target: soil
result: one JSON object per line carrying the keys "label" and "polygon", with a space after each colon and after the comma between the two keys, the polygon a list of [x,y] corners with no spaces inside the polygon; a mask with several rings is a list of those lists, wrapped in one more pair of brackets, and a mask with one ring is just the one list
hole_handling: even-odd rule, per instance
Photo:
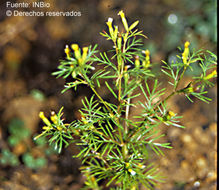
{"label": "soil", "polygon": [[[166,27],[163,19],[173,10],[179,13],[184,13],[185,17],[192,13],[183,10],[184,3],[176,4],[174,0],[163,1],[153,0],[146,1],[116,0],[90,0],[65,2],[55,1],[48,1],[52,6],[48,9],[63,10],[77,10],[82,12],[82,16],[73,18],[55,17],[7,17],[3,14],[6,10],[5,4],[1,2],[0,27],[0,159],[5,149],[9,150],[17,157],[19,164],[15,166],[8,164],[0,164],[0,190],[79,190],[83,185],[85,178],[79,171],[80,161],[71,157],[78,151],[74,144],[70,146],[60,154],[52,153],[46,155],[45,150],[49,149],[47,144],[40,148],[33,141],[33,137],[41,131],[43,125],[38,116],[39,111],[44,111],[48,115],[51,110],[58,111],[60,107],[64,106],[66,121],[71,121],[77,118],[78,110],[81,106],[80,99],[91,94],[86,87],[79,88],[78,92],[71,91],[61,94],[65,80],[56,78],[50,74],[56,70],[60,59],[64,58],[64,45],[76,42],[82,46],[99,43],[99,49],[103,51],[109,48],[111,44],[100,36],[99,32],[106,29],[105,23],[108,17],[116,17],[118,10],[124,9],[132,22],[139,19],[141,24],[139,26],[149,38],[148,43],[152,41],[157,45],[156,53],[152,57],[152,62],[159,62],[163,59],[167,60],[170,52],[176,49],[166,49],[162,42],[169,31],[161,32]],[[217,85],[209,90],[208,96],[212,98],[211,103],[207,104],[195,99],[193,105],[181,95],[170,99],[169,106],[182,117],[181,124],[187,127],[183,129],[166,126],[160,126],[161,132],[167,135],[162,140],[171,143],[174,149],[164,150],[165,155],[161,157],[152,154],[151,160],[158,164],[166,178],[165,182],[156,187],[157,190],[215,190],[217,179],[216,169],[217,165],[217,138],[216,107]],[[16,118],[24,122],[25,127],[32,134],[14,146],[10,146],[9,139],[11,134],[9,128],[10,122]],[[43,157],[47,160],[46,164],[41,168],[30,169],[25,163],[22,156],[28,152],[35,158]],[[216,52],[216,43],[205,36],[193,32],[194,38],[199,41],[197,46],[202,47],[204,43],[206,48]],[[102,88],[101,93],[105,98],[110,99],[110,95]],[[192,78],[187,75],[182,85],[186,85]],[[178,44],[182,42],[185,36],[180,36]],[[132,114],[137,114],[139,110],[132,109]],[[117,24],[120,19],[114,19]],[[202,13],[201,9],[195,13]],[[167,83],[165,78],[162,83]]]}

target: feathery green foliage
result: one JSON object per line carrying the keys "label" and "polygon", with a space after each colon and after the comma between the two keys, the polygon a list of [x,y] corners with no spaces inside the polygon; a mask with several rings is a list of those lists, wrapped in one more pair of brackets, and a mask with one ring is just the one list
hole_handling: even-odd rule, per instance
{"label": "feathery green foliage", "polygon": [[[119,13],[126,32],[120,32],[117,26],[112,26],[113,19],[109,18],[107,24],[109,31],[108,33],[104,31],[100,34],[108,40],[112,41],[113,49],[108,52],[99,53],[96,46],[85,47],[81,50],[77,44],[71,44],[72,51],[67,45],[65,49],[66,59],[61,61],[57,71],[52,74],[64,78],[71,76],[74,80],[65,84],[64,92],[72,88],[76,90],[79,85],[87,85],[93,92],[93,97],[82,99],[83,107],[79,110],[82,118],[66,124],[62,118],[62,108],[57,115],[52,111],[50,122],[41,111],[40,116],[46,125],[43,127],[44,131],[38,136],[49,136],[49,142],[54,143],[60,153],[64,146],[68,146],[71,142],[77,145],[80,151],[75,157],[80,158],[83,165],[81,169],[84,174],[87,178],[84,189],[94,189],[98,190],[108,186],[111,189],[132,190],[139,189],[140,183],[149,189],[153,189],[158,183],[163,182],[163,178],[154,164],[148,162],[149,152],[154,151],[158,156],[163,155],[164,148],[171,148],[170,143],[162,143],[158,140],[165,135],[160,133],[158,126],[162,124],[183,128],[179,121],[181,117],[172,111],[167,106],[167,101],[173,96],[179,94],[183,94],[191,101],[191,96],[194,96],[205,102],[211,101],[209,97],[204,96],[207,92],[205,87],[214,85],[209,80],[217,75],[215,69],[212,73],[208,74],[210,69],[215,68],[216,62],[216,57],[213,53],[209,52],[210,56],[204,55],[203,51],[190,51],[189,47],[190,43],[186,42],[182,55],[180,55],[175,63],[167,63],[163,60],[163,65],[161,71],[170,78],[169,83],[173,87],[170,93],[163,88],[157,79],[156,74],[151,71],[150,54],[148,50],[142,52],[142,38],[147,38],[143,33],[136,28],[138,20],[129,26],[122,10]],[[183,88],[179,88],[181,82],[184,74],[187,69],[191,69],[190,65],[195,63],[199,64],[203,71],[202,76],[195,76],[191,82]],[[98,92],[99,88],[105,85],[115,101],[110,102],[103,99]],[[130,117],[130,109],[138,105],[142,106],[142,114]],[[133,100],[142,94],[142,99],[137,102]],[[96,70],[97,65],[102,65],[101,69]],[[154,84],[149,86],[149,82]]]}

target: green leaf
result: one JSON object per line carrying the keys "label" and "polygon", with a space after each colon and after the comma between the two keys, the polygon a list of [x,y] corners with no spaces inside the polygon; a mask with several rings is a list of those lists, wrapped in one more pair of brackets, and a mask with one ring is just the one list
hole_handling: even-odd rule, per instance
{"label": "green leaf", "polygon": [[105,81],[105,83],[107,87],[116,99],[117,99],[117,96],[113,90],[109,85],[107,81]]}

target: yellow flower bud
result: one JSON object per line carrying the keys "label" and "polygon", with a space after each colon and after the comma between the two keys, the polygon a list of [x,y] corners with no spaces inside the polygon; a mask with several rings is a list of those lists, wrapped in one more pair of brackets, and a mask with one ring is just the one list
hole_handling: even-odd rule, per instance
{"label": "yellow flower bud", "polygon": [[66,54],[68,60],[70,57],[70,49],[68,45],[67,44],[64,50]]}
{"label": "yellow flower bud", "polygon": [[184,45],[185,48],[188,48],[190,44],[189,40],[188,42],[187,40]]}
{"label": "yellow flower bud", "polygon": [[148,68],[150,64],[150,51],[149,50],[145,50],[145,55],[146,53],[145,60],[144,62],[143,60],[143,66],[144,68]]}
{"label": "yellow flower bud", "polygon": [[120,15],[122,19],[125,18],[125,15],[122,9],[118,14],[119,15]]}
{"label": "yellow flower bud", "polygon": [[187,91],[189,93],[195,92],[194,91],[194,90],[193,86],[192,86],[188,88]]}
{"label": "yellow flower bud", "polygon": [[182,58],[184,65],[188,66],[190,63],[188,61],[189,52],[189,48],[190,42],[186,41],[184,45],[184,52],[182,54]]}
{"label": "yellow flower bud", "polygon": [[145,51],[146,56],[149,56],[150,55],[150,51],[148,49],[146,50]]}
{"label": "yellow flower bud", "polygon": [[79,48],[78,44],[72,44],[71,46],[74,51],[80,50],[79,49]]}
{"label": "yellow flower bud", "polygon": [[45,117],[44,112],[40,112],[39,115],[39,116],[47,126],[50,126],[51,124],[49,120]]}
{"label": "yellow flower bud", "polygon": [[39,116],[41,119],[45,118],[44,112],[40,112],[39,115]]}
{"label": "yellow flower bud", "polygon": [[91,181],[93,182],[97,181],[96,180],[94,176],[91,176]]}
{"label": "yellow flower bud", "polygon": [[135,67],[138,68],[139,68],[140,64],[139,56],[135,56]]}
{"label": "yellow flower bud", "polygon": [[56,115],[54,111],[51,112],[51,117],[50,117],[52,122],[57,125],[58,123],[58,116]]}
{"label": "yellow flower bud", "polygon": [[127,169],[130,165],[130,163],[126,163],[126,167]]}
{"label": "yellow flower bud", "polygon": [[88,51],[88,47],[83,47],[82,61],[84,62],[86,60]]}
{"label": "yellow flower bud", "polygon": [[193,92],[194,92],[194,88],[192,82],[190,82],[186,87],[178,91],[186,94],[189,94]]}
{"label": "yellow flower bud", "polygon": [[110,29],[111,27],[112,29],[112,25],[113,19],[112,18],[108,18],[108,21],[106,23]]}
{"label": "yellow flower bud", "polygon": [[[77,74],[74,70],[71,75],[72,75],[73,79],[74,78],[78,75]],[[69,85],[70,87],[70,84]]]}
{"label": "yellow flower bud", "polygon": [[212,78],[217,76],[217,70],[213,70],[215,71],[211,71],[213,72],[211,74]]}
{"label": "yellow flower bud", "polygon": [[136,27],[138,25],[139,21],[137,21],[133,23],[129,28],[130,31]]}
{"label": "yellow flower bud", "polygon": [[116,33],[118,33],[118,27],[116,28],[115,26],[115,30],[117,30],[117,32],[116,31],[114,32],[112,25],[113,19],[112,18],[108,18],[108,21],[105,23],[108,25],[109,31],[111,37],[114,42],[116,41],[117,34]]}
{"label": "yellow flower bud", "polygon": [[175,115],[175,113],[171,111],[169,111],[168,114],[170,117],[174,117]]}
{"label": "yellow flower bud", "polygon": [[130,169],[127,170],[132,174],[130,175],[135,175],[136,173],[134,170]]}
{"label": "yellow flower bud", "polygon": [[75,55],[75,57],[78,61],[81,57],[81,55],[80,50],[78,44],[72,44],[71,47],[74,51]]}
{"label": "yellow flower bud", "polygon": [[60,132],[63,128],[61,126],[57,126],[57,128]]}
{"label": "yellow flower bud", "polygon": [[126,31],[128,32],[129,30],[127,21],[125,17],[125,15],[123,11],[122,9],[118,14],[118,16],[119,14],[122,20],[122,22]]}
{"label": "yellow flower bud", "polygon": [[85,123],[85,125],[88,124],[88,122],[84,116],[82,116],[81,119],[84,125]]}
{"label": "yellow flower bud", "polygon": [[138,163],[138,167],[142,169],[145,168],[145,165],[139,164]]}
{"label": "yellow flower bud", "polygon": [[213,71],[205,77],[203,78],[206,80],[208,80],[212,78],[217,77],[217,70],[215,70]]}
{"label": "yellow flower bud", "polygon": [[45,130],[46,131],[51,129],[51,127],[49,126],[43,126],[43,130]]}

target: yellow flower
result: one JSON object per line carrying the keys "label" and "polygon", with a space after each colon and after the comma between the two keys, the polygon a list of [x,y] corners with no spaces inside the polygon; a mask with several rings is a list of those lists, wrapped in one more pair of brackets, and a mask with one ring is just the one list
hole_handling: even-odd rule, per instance
{"label": "yellow flower", "polygon": [[208,80],[212,78],[217,77],[217,70],[215,70],[213,71],[205,77],[203,78],[206,80]]}
{"label": "yellow flower", "polygon": [[168,114],[170,117],[174,117],[175,115],[176,114],[172,111],[169,111]]}
{"label": "yellow flower", "polygon": [[144,68],[148,68],[150,64],[150,51],[149,50],[145,50],[145,56],[146,54],[145,59],[145,61],[143,61],[143,66]]}
{"label": "yellow flower", "polygon": [[87,125],[85,124],[89,124],[88,123],[87,119],[83,116],[82,115],[81,120],[83,123],[83,124]]}
{"label": "yellow flower", "polygon": [[120,15],[123,20],[125,17],[125,15],[122,9],[118,14],[119,15]]}
{"label": "yellow flower", "polygon": [[194,88],[192,82],[190,82],[187,86],[179,91],[180,92],[187,94],[189,94],[193,92],[194,92]]}
{"label": "yellow flower", "polygon": [[189,40],[188,42],[187,40],[184,45],[185,48],[188,48],[190,44]]}
{"label": "yellow flower", "polygon": [[45,118],[44,112],[40,112],[39,115],[39,116],[41,119]]}
{"label": "yellow flower", "polygon": [[40,112],[39,115],[39,116],[47,126],[50,126],[51,124],[49,120],[45,117],[44,112]]}
{"label": "yellow flower", "polygon": [[83,47],[82,61],[83,62],[86,60],[88,51],[88,47]]}
{"label": "yellow flower", "polygon": [[188,61],[189,52],[189,48],[190,42],[186,41],[184,45],[184,52],[182,54],[182,58],[184,65],[188,66],[190,63]]}
{"label": "yellow flower", "polygon": [[122,20],[122,22],[126,31],[128,32],[129,30],[127,21],[125,17],[125,15],[123,11],[122,9],[118,14],[118,16],[119,14]]}
{"label": "yellow flower", "polygon": [[138,68],[139,68],[140,65],[139,56],[135,56],[135,67]]}
{"label": "yellow flower", "polygon": [[107,22],[106,23],[110,29],[111,27],[112,29],[112,25],[113,19],[109,17]]}
{"label": "yellow flower", "polygon": [[118,35],[118,26],[115,26],[115,29],[113,34],[113,38],[112,38],[115,43]]}
{"label": "yellow flower", "polygon": [[136,27],[138,25],[139,21],[135,21],[129,28],[130,31]]}
{"label": "yellow flower", "polygon": [[74,51],[75,55],[75,57],[77,60],[81,59],[81,55],[80,50],[78,44],[72,44],[71,47]]}
{"label": "yellow flower", "polygon": [[145,50],[146,57],[147,56],[151,55],[150,54],[150,51],[149,50]]}
{"label": "yellow flower", "polygon": [[53,110],[51,113],[51,117],[50,117],[53,123],[57,125],[58,123],[58,117]]}
{"label": "yellow flower", "polygon": [[217,70],[215,70],[211,73],[214,75],[217,75]]}
{"label": "yellow flower", "polygon": [[137,173],[135,171],[130,168],[130,169],[127,170],[131,173],[131,175],[135,175]]}
{"label": "yellow flower", "polygon": [[139,164],[138,163],[138,167],[142,169],[145,168],[145,165]]}
{"label": "yellow flower", "polygon": [[57,128],[60,132],[63,128],[61,126],[57,126]]}
{"label": "yellow flower", "polygon": [[53,127],[47,126],[43,126],[43,130],[45,130],[46,131],[51,129]]}
{"label": "yellow flower", "polygon": [[70,51],[71,51],[68,45],[67,44],[64,50],[68,59],[70,58]]}
{"label": "yellow flower", "polygon": [[110,35],[114,42],[114,31],[112,25],[113,19],[112,18],[108,18],[108,21],[106,23],[108,26]]}
{"label": "yellow flower", "polygon": [[96,180],[94,176],[91,176],[91,181],[93,182],[97,181]]}
{"label": "yellow flower", "polygon": [[74,51],[80,50],[79,49],[79,48],[78,44],[72,44],[71,46]]}

